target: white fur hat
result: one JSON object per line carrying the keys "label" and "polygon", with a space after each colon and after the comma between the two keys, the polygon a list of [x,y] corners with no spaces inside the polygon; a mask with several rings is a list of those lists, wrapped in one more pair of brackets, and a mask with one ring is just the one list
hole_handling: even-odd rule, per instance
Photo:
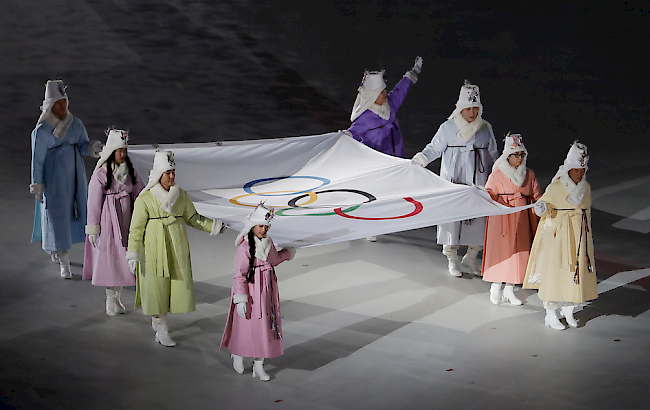
{"label": "white fur hat", "polygon": [[385,70],[380,71],[365,72],[361,84],[358,89],[358,94],[353,107],[351,115],[351,121],[353,122],[375,102],[381,93],[386,87],[384,76]]}
{"label": "white fur hat", "polygon": [[106,130],[107,138],[106,143],[103,147],[100,153],[100,157],[96,165],[95,170],[99,169],[108,159],[112,155],[115,150],[128,147],[128,131],[122,130],[112,129]]}
{"label": "white fur hat", "polygon": [[269,208],[260,203],[256,208],[250,215],[246,216],[244,228],[240,232],[237,237],[235,243],[236,247],[240,245],[244,239],[244,238],[254,226],[258,225],[262,225],[271,226],[271,221],[274,216],[274,212],[273,208]]}
{"label": "white fur hat", "polygon": [[449,118],[452,118],[458,115],[463,109],[471,107],[479,107],[480,109],[478,117],[482,117],[483,107],[480,100],[480,91],[478,86],[472,84],[466,79],[465,82],[461,88],[456,106],[456,109],[452,113]]}
{"label": "white fur hat", "polygon": [[142,191],[141,194],[145,192],[151,188],[158,183],[163,173],[170,170],[176,169],[176,164],[174,158],[174,153],[171,151],[156,151],[154,158],[153,167],[150,172],[148,182],[146,186]]}
{"label": "white fur hat", "polygon": [[38,120],[37,125],[44,121],[46,116],[51,110],[52,105],[57,101],[61,99],[65,99],[68,100],[68,97],[66,93],[67,86],[64,85],[63,80],[48,80],[46,86],[45,92],[44,99],[40,108],[41,110],[41,114]]}
{"label": "white fur hat", "polygon": [[508,133],[505,138],[505,143],[503,151],[503,155],[507,157],[508,156],[514,153],[524,151],[527,155],[527,151],[525,147],[522,139],[521,134],[512,134]]}
{"label": "white fur hat", "polygon": [[[568,171],[575,168],[580,168],[585,169],[585,173],[588,168],[588,162],[589,158],[587,148],[584,144],[581,143],[576,140],[572,145],[563,164],[559,168],[553,180],[557,179],[563,174],[568,174]],[[587,177],[585,176],[583,179]]]}

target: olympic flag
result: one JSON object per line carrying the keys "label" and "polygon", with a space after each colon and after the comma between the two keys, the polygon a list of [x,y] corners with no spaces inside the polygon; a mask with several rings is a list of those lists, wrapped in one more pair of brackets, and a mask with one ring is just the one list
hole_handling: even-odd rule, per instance
{"label": "olympic flag", "polygon": [[[529,207],[510,208],[493,201],[487,193],[475,187],[455,184],[442,179],[434,173],[407,160],[386,155],[363,145],[339,131],[322,135],[249,141],[159,145],[158,149],[171,150],[175,153],[177,185],[187,191],[194,202],[198,212],[206,216],[224,221],[229,228],[241,230],[245,218],[261,200],[277,210],[271,233],[277,245],[299,247],[328,244],[485,216],[512,213]],[[129,146],[129,156],[140,175],[149,175],[156,146]]]}

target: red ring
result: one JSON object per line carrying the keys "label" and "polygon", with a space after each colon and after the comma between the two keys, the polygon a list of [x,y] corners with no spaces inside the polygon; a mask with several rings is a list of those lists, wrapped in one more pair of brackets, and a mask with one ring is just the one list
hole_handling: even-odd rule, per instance
{"label": "red ring", "polygon": [[415,210],[408,214],[400,216],[393,217],[379,218],[359,217],[350,215],[343,212],[341,208],[336,208],[334,211],[337,215],[348,218],[352,219],[365,220],[388,220],[405,218],[417,215],[423,210],[423,206],[420,202],[416,201],[409,197],[406,197],[402,199],[415,205]]}

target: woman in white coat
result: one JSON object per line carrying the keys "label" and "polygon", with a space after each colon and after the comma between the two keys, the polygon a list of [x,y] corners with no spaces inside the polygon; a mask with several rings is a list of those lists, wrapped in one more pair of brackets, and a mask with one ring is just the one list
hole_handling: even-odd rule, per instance
{"label": "woman in white coat", "polygon": [[[466,81],[461,88],[456,108],[447,120],[441,125],[430,143],[420,152],[413,157],[412,162],[425,167],[431,162],[442,156],[440,176],[445,179],[454,183],[469,185],[485,186],[489,174],[495,161],[500,156],[491,125],[482,119],[483,108],[480,99],[479,87]],[[440,224],[437,229],[437,243],[443,245],[442,253],[447,256],[450,275],[462,277],[457,254],[460,245],[468,245],[468,250],[461,263],[466,266],[470,272],[477,275],[481,274],[479,265],[476,259],[478,254],[483,248],[484,237],[486,226],[486,217]]]}

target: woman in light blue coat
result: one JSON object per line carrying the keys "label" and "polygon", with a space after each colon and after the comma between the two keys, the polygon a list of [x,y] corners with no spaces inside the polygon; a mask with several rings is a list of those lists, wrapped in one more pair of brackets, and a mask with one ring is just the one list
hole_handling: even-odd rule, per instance
{"label": "woman in light blue coat", "polygon": [[83,243],[85,239],[87,188],[87,182],[82,154],[97,157],[102,144],[97,141],[90,142],[82,122],[68,111],[68,99],[65,86],[61,80],[47,82],[41,115],[31,136],[32,148],[32,159],[30,191],[37,199],[33,229],[32,242],[42,241],[42,248],[52,256],[53,261],[59,262],[62,277],[71,279],[70,262],[67,252],[74,243]]}
{"label": "woman in light blue coat", "polygon": [[[466,81],[461,89],[456,108],[447,121],[441,125],[430,143],[420,152],[413,157],[412,162],[424,167],[436,159],[442,157],[440,176],[445,179],[454,183],[484,187],[493,164],[499,156],[499,153],[491,125],[482,119],[482,106],[480,100],[479,87]],[[462,276],[458,261],[457,252],[460,245],[468,245],[467,254],[463,257],[462,264],[466,266],[469,272],[480,275],[480,268],[476,259],[478,254],[482,250],[486,225],[486,217],[438,225],[437,233],[437,243],[443,245],[443,252],[448,258],[450,275]]]}

